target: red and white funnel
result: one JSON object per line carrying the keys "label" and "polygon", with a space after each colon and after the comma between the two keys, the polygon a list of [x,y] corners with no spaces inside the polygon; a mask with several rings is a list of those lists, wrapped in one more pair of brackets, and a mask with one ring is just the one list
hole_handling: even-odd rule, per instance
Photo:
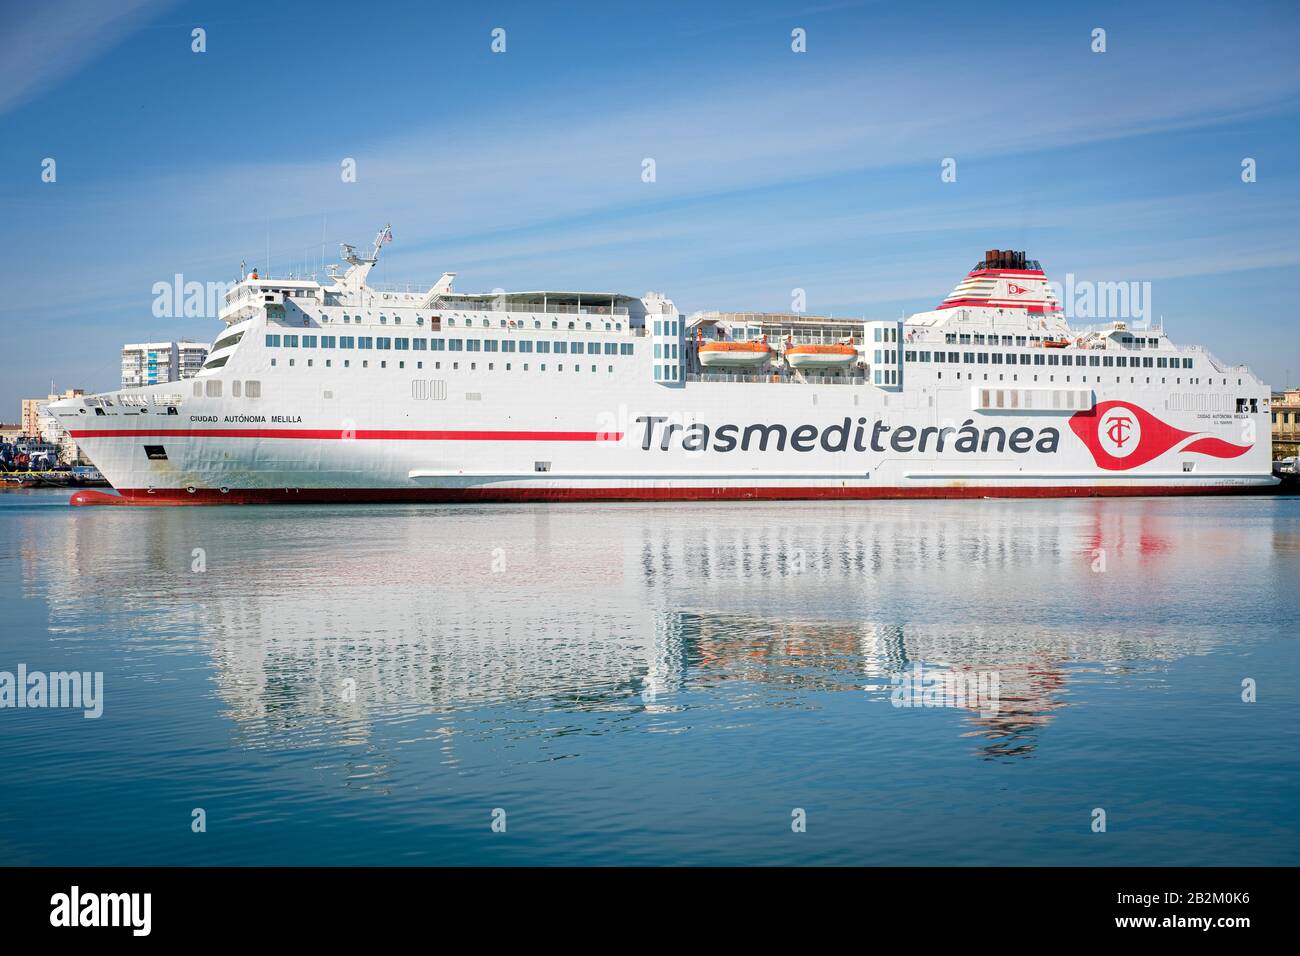
{"label": "red and white funnel", "polygon": [[938,309],[961,308],[1021,309],[1032,314],[1053,314],[1061,310],[1038,260],[1026,260],[1024,251],[998,250],[986,251],[985,256],[940,305]]}

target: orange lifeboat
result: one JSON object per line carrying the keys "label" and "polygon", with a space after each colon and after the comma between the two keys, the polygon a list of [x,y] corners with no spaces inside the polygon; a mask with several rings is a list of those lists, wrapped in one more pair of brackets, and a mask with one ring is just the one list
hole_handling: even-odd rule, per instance
{"label": "orange lifeboat", "polygon": [[771,350],[765,342],[736,342],[727,341],[701,343],[697,349],[701,366],[708,368],[729,368],[758,366],[768,360]]}
{"label": "orange lifeboat", "polygon": [[785,355],[787,362],[791,367],[798,369],[811,369],[842,368],[853,364],[859,356],[855,346],[847,344],[835,345],[800,345],[786,348]]}
{"label": "orange lifeboat", "polygon": [[1070,340],[1067,338],[1063,338],[1058,340],[1045,340],[1041,343],[1044,348],[1064,348],[1070,345]]}

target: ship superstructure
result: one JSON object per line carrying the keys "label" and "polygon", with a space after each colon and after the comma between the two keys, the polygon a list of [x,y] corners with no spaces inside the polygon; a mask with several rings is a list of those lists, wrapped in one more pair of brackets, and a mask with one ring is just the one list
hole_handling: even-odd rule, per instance
{"label": "ship superstructure", "polygon": [[454,291],[454,272],[421,290],[374,287],[366,281],[390,232],[385,229],[365,257],[344,246],[346,270],[323,281],[247,275],[228,293],[220,316],[225,324],[195,380],[65,400],[50,407],[127,503],[182,503],[352,501],[683,500],[1188,494],[1252,490],[1273,485],[1267,440],[1269,390],[1246,367],[1225,365],[1201,348],[1174,345],[1160,329],[1131,329],[1121,320],[1082,330],[1069,325],[1040,266],[1020,253],[991,250],[936,309],[896,320],[767,313],[681,313],[665,295],[559,290],[467,294]]}

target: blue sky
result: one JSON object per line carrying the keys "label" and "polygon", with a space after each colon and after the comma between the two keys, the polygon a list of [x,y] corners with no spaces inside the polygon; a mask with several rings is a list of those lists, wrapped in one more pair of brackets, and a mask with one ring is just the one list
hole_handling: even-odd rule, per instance
{"label": "blue sky", "polygon": [[[668,293],[681,308],[788,310],[793,288],[806,289],[808,311],[881,317],[933,308],[988,247],[1024,249],[1056,278],[1151,281],[1154,311],[1176,341],[1205,344],[1225,360],[1248,363],[1274,386],[1300,378],[1300,338],[1290,304],[1300,265],[1300,4],[1055,3],[1000,10],[997,4],[771,3],[540,4],[83,2],[0,3],[0,227],[11,276],[0,302],[0,420],[17,420],[19,399],[67,387],[114,388],[124,341],[215,337],[216,319],[154,319],[152,285],[181,272],[187,280],[233,280],[242,259],[280,273],[318,269],[346,241],[366,245],[386,220],[395,232],[374,281],[434,281],[442,271],[458,271],[457,289],[569,288]],[[192,28],[207,30],[207,53],[191,53]],[[1257,160],[1258,182],[1241,182],[1242,158]],[[940,162],[957,159],[957,182],[941,182]],[[807,53],[791,52],[793,28],[807,30]],[[1106,29],[1107,52],[1090,51],[1093,28]],[[57,182],[41,182],[43,158],[57,160]],[[340,162],[356,159],[357,182],[341,182]],[[506,53],[491,53],[491,30],[506,30]],[[641,181],[644,158],[656,160],[656,182]]]}

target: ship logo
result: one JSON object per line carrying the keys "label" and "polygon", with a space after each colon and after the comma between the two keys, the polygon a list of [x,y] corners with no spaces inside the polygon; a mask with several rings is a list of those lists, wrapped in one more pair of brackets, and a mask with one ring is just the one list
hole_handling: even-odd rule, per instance
{"label": "ship logo", "polygon": [[1141,427],[1135,416],[1122,409],[1115,409],[1103,416],[1098,427],[1098,437],[1102,446],[1112,457],[1121,458],[1128,456],[1139,446],[1141,437]]}
{"label": "ship logo", "polygon": [[1019,295],[1028,293],[1031,290],[1013,283],[1008,283],[1008,291],[1010,295]]}
{"label": "ship logo", "polygon": [[1113,471],[1128,470],[1147,463],[1176,448],[1182,453],[1203,454],[1218,458],[1234,458],[1246,454],[1254,445],[1238,445],[1219,438],[1176,428],[1138,406],[1122,401],[1102,402],[1091,410],[1078,412],[1072,416],[1069,423],[1072,431],[1086,445],[1100,468]]}

